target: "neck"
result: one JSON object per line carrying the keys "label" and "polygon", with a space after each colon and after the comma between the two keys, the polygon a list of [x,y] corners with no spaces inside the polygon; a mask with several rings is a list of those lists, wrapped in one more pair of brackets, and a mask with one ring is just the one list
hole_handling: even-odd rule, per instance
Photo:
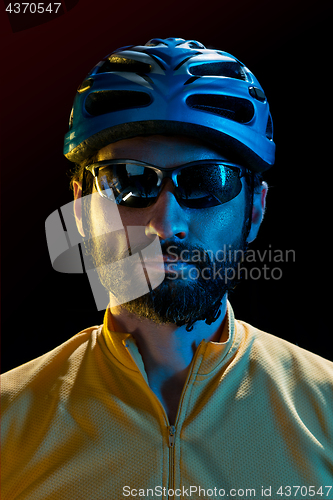
{"label": "neck", "polygon": [[215,322],[209,325],[202,321],[197,321],[190,332],[186,331],[186,325],[179,327],[173,324],[157,324],[147,319],[142,319],[127,311],[120,306],[111,308],[113,325],[116,331],[130,333],[135,339],[144,364],[150,386],[166,408],[170,421],[174,420],[181,392],[185,383],[191,362],[198,346],[202,340],[217,342],[228,340],[221,337],[226,318],[227,304],[227,295],[222,299],[221,314]]}

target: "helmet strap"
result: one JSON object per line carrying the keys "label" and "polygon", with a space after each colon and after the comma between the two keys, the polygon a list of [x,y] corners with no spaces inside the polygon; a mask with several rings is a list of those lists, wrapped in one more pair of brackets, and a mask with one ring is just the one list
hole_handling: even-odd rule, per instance
{"label": "helmet strap", "polygon": [[[210,311],[207,315],[205,323],[209,325],[210,325],[214,322],[220,317],[221,313],[221,311],[222,299],[221,299],[212,307]],[[193,326],[194,324],[197,320],[195,319],[188,322],[185,330],[189,332],[193,330]]]}

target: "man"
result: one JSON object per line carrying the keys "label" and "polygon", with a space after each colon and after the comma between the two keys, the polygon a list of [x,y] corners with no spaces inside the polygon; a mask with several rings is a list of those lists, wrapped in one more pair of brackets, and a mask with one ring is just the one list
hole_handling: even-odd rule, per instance
{"label": "man", "polygon": [[[275,162],[272,123],[265,94],[253,74],[230,54],[207,49],[198,42],[172,38],[151,40],[146,45],[119,48],[98,64],[79,87],[70,120],[70,129],[65,139],[65,155],[77,165],[72,179],[75,221],[85,244],[85,266],[88,273],[95,270],[111,298],[102,326],[89,328],[49,353],[3,375],[3,499],[37,499],[202,498],[333,498],[333,365],[329,361],[235,319],[227,296],[237,281],[237,266],[244,256],[248,244],[256,238],[264,213],[267,185],[258,176]],[[150,287],[149,293],[127,300],[143,273]],[[149,245],[157,242],[155,253],[144,256]],[[164,277],[156,286],[162,269]]]}

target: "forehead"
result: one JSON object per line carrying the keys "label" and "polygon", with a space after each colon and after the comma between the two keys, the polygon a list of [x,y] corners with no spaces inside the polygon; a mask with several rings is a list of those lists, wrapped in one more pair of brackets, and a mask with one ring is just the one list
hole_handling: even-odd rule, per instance
{"label": "forehead", "polygon": [[110,144],[98,151],[96,158],[97,162],[102,160],[125,158],[148,162],[161,167],[174,167],[181,164],[204,159],[217,159],[228,160],[218,149],[213,147],[202,141],[189,137],[177,136],[150,135],[152,136],[140,136],[123,140]]}

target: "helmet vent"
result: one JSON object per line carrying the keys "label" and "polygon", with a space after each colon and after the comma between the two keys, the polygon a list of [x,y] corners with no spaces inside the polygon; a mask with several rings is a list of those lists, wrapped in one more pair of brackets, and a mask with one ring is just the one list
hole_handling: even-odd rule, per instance
{"label": "helmet vent", "polygon": [[199,78],[201,77],[198,76],[194,76],[190,77],[185,83],[184,81],[184,85],[187,85],[193,82]]}
{"label": "helmet vent", "polygon": [[192,55],[191,55],[187,57],[178,64],[174,69],[174,71],[178,70],[184,63],[193,57]]}
{"label": "helmet vent", "polygon": [[73,107],[70,114],[69,121],[69,130],[71,130],[73,125],[74,111],[74,107]]}
{"label": "helmet vent", "polygon": [[156,38],[149,40],[145,45],[145,46],[152,47],[160,46],[161,45],[168,46],[168,45],[163,39],[157,38]]}
{"label": "helmet vent", "polygon": [[85,110],[91,115],[95,116],[131,108],[135,108],[149,105],[152,100],[148,93],[136,91],[120,91],[117,90],[113,91],[99,91],[90,93],[85,102]]}
{"label": "helmet vent", "polygon": [[190,71],[191,75],[206,76],[219,76],[237,79],[247,81],[247,76],[245,71],[243,67],[239,63],[226,61],[227,62],[217,62],[200,64],[191,66]]}
{"label": "helmet vent", "polygon": [[100,67],[96,73],[121,72],[145,73],[149,73],[151,70],[151,65],[143,62],[113,55],[107,58]]}
{"label": "helmet vent", "polygon": [[271,140],[273,139],[273,124],[271,114],[269,113],[266,129],[266,137]]}
{"label": "helmet vent", "polygon": [[162,70],[163,70],[167,69],[165,67],[159,59],[159,58],[154,55],[151,53],[147,51],[146,53],[157,63]]}
{"label": "helmet vent", "polygon": [[195,94],[189,96],[186,100],[187,105],[190,107],[198,110],[215,114],[239,123],[247,123],[254,117],[254,108],[252,103],[245,99],[231,96],[217,95]]}

